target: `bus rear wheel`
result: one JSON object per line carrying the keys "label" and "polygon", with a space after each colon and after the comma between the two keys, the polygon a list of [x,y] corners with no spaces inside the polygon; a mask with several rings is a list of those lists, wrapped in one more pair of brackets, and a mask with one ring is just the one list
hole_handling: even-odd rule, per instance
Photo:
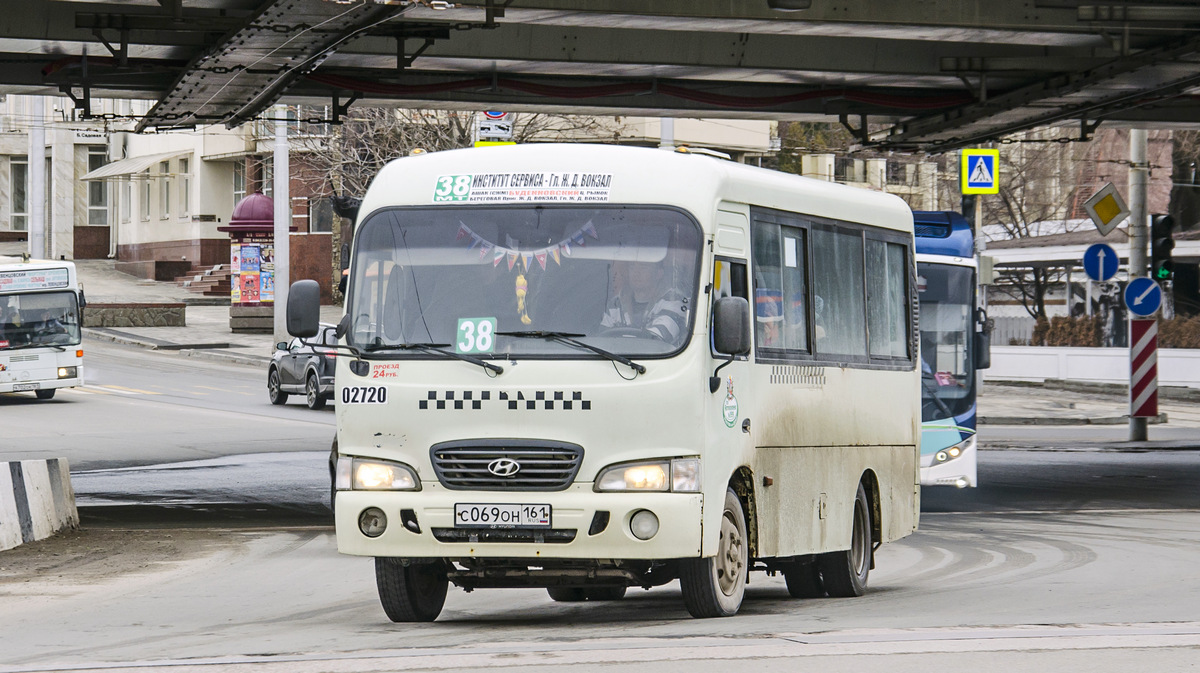
{"label": "bus rear wheel", "polygon": [[377,587],[381,603],[389,619],[394,622],[432,622],[438,617],[444,605],[449,584],[444,562],[404,564],[400,558],[376,557],[375,564]]}
{"label": "bus rear wheel", "polygon": [[36,390],[35,393],[37,399],[43,400],[47,400],[52,399],[55,395],[57,389],[43,389],[41,390]]}
{"label": "bus rear wheel", "polygon": [[865,592],[872,559],[872,530],[871,507],[864,488],[861,482],[858,487],[854,504],[851,543],[850,550],[825,553],[817,559],[824,588],[830,597],[859,597]]}
{"label": "bus rear wheel", "polygon": [[816,563],[794,563],[787,566],[782,572],[790,596],[794,598],[816,598],[825,596],[825,590],[822,584],[820,573]]}
{"label": "bus rear wheel", "polygon": [[702,618],[731,616],[737,613],[744,598],[749,552],[746,517],[740,499],[730,488],[726,493],[720,528],[720,537],[716,557],[685,560],[680,567],[680,583],[686,608],[693,617]]}

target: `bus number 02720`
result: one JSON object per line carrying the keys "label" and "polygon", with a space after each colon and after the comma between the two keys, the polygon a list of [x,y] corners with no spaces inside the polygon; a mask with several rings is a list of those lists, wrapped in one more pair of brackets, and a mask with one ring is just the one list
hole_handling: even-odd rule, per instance
{"label": "bus number 02720", "polygon": [[341,394],[341,403],[346,404],[386,404],[387,400],[387,388],[384,386],[347,386],[342,389]]}

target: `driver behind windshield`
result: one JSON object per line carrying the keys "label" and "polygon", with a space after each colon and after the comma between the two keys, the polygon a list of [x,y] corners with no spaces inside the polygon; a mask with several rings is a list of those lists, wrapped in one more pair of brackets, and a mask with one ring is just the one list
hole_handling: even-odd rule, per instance
{"label": "driver behind windshield", "polygon": [[668,343],[679,343],[687,324],[686,304],[682,293],[669,285],[666,278],[666,268],[664,264],[640,262],[615,262],[614,267],[614,294],[601,321],[602,328],[611,329],[628,328],[632,330],[643,330]]}

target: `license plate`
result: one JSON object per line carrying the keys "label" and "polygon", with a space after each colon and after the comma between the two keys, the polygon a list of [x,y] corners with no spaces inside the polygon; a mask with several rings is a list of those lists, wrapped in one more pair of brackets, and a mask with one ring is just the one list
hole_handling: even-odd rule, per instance
{"label": "license plate", "polygon": [[460,503],[455,505],[455,527],[512,528],[541,527],[549,528],[551,524],[551,506],[546,504],[464,504]]}
{"label": "license plate", "polygon": [[38,390],[41,388],[40,383],[31,383],[15,384],[13,387],[13,391],[23,391]]}

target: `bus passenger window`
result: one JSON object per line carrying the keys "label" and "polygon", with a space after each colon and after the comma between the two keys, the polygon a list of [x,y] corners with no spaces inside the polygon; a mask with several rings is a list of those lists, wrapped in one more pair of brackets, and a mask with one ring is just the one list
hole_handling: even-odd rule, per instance
{"label": "bus passenger window", "polygon": [[905,246],[877,240],[867,240],[867,253],[868,324],[871,356],[905,358],[908,354],[908,331],[907,327],[908,303],[906,289]]}
{"label": "bus passenger window", "polygon": [[824,331],[825,337],[816,344],[819,353],[862,357],[867,355],[864,287],[863,246],[862,234],[849,230],[820,228],[813,230],[814,292],[821,301],[814,301],[818,332]]}

